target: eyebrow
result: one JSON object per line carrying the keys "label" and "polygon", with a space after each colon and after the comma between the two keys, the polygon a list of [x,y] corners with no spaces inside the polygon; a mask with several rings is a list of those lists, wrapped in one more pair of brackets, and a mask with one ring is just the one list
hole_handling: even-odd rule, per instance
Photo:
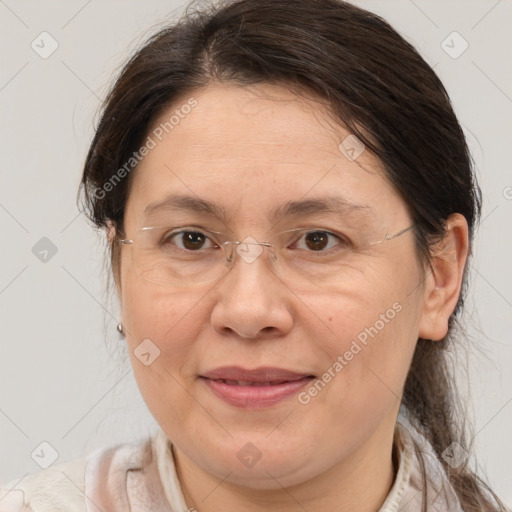
{"label": "eyebrow", "polygon": [[271,216],[272,220],[279,220],[286,217],[312,214],[322,212],[342,214],[350,212],[369,209],[374,209],[367,205],[363,205],[338,196],[329,196],[296,201],[289,201],[271,210]]}
{"label": "eyebrow", "polygon": [[[338,196],[328,196],[296,201],[289,201],[271,209],[269,216],[271,221],[278,221],[287,217],[293,217],[323,212],[342,214],[362,210],[374,210],[371,206],[360,204]],[[162,200],[148,204],[144,210],[144,214],[147,216],[160,211],[173,210],[182,210],[214,216],[227,223],[225,208],[211,201],[188,195],[172,195]]]}
{"label": "eyebrow", "polygon": [[202,213],[215,216],[221,219],[225,219],[226,215],[224,208],[212,202],[192,196],[186,195],[172,195],[160,201],[153,202],[147,205],[144,210],[144,214],[148,216],[159,211],[174,210],[182,210]]}

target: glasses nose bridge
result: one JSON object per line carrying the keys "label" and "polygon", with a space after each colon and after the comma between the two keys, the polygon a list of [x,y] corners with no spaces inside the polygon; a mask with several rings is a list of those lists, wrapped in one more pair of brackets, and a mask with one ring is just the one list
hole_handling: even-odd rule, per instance
{"label": "glasses nose bridge", "polygon": [[247,237],[242,241],[229,241],[222,244],[226,261],[230,266],[234,264],[237,254],[240,259],[246,263],[252,263],[260,257],[266,248],[268,249],[270,261],[274,262],[277,258],[274,248],[276,243],[266,242],[259,242],[252,237]]}

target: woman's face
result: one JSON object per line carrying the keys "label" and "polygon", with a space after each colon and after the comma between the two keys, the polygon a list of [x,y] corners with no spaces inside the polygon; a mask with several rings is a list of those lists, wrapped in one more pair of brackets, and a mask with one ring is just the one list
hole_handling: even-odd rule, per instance
{"label": "woman's face", "polygon": [[[241,250],[227,273],[213,281],[204,282],[192,276],[167,286],[146,280],[135,268],[129,244],[122,247],[119,287],[122,315],[136,380],[150,411],[184,460],[219,478],[262,489],[298,484],[353,460],[370,460],[377,447],[392,436],[404,383],[420,328],[423,294],[421,266],[416,255],[412,230],[380,244],[367,244],[409,227],[412,222],[404,201],[386,180],[379,162],[330,120],[326,108],[317,100],[300,98],[285,89],[269,85],[245,87],[215,85],[197,92],[166,111],[151,129],[152,146],[135,171],[125,214],[125,237],[134,239],[139,228],[156,226],[183,227],[229,233],[226,239],[267,241],[286,229],[312,228],[298,240],[291,238],[274,263],[267,247],[245,246],[255,257],[245,259]],[[216,250],[208,239],[185,240],[180,236],[170,239],[181,251]],[[215,215],[189,201],[159,204],[171,196],[185,196],[217,205]],[[346,248],[338,264],[318,253],[335,252],[343,243]],[[313,201],[339,199],[338,210],[328,211]],[[324,233],[327,231],[346,236],[348,241]]]}

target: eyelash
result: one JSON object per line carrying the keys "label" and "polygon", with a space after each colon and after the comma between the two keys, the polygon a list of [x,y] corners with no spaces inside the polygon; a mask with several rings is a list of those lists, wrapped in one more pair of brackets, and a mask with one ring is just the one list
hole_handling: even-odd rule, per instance
{"label": "eyelash", "polygon": [[[319,233],[338,239],[338,245],[345,249],[352,244],[348,239],[348,238],[342,235],[334,233],[330,231],[318,228],[309,230],[305,229],[300,231],[302,232],[301,236],[290,244],[288,245],[295,245],[308,234]],[[187,233],[199,234],[204,235],[206,239],[210,241],[214,248],[218,248],[219,244],[213,242],[209,236],[205,232],[201,231],[196,228],[191,227],[188,228],[170,231],[164,234],[161,240],[160,245],[166,245],[171,240],[180,235]],[[312,254],[331,253],[333,248],[319,251],[306,251]],[[205,248],[202,248],[197,251],[191,251],[181,247],[177,246],[181,250],[188,252],[199,252]]]}

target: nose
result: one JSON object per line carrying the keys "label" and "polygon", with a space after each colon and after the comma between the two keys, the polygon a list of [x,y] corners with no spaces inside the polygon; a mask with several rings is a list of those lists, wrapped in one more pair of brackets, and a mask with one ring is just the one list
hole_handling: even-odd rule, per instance
{"label": "nose", "polygon": [[271,270],[273,255],[269,247],[254,245],[247,247],[242,244],[234,256],[232,267],[214,289],[216,294],[215,301],[211,316],[212,327],[220,334],[236,333],[240,337],[248,339],[258,339],[281,336],[289,332],[293,324],[292,306],[290,300],[290,292],[287,287]]}

